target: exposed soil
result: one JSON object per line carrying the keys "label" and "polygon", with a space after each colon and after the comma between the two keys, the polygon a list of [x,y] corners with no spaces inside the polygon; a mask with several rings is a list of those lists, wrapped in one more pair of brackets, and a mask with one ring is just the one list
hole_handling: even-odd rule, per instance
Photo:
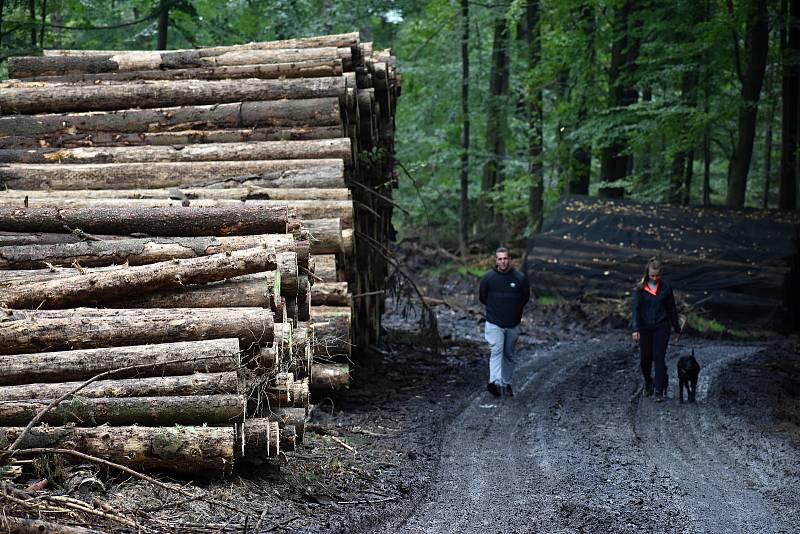
{"label": "exposed soil", "polygon": [[[477,278],[466,274],[429,278],[426,293],[449,304],[435,306],[443,345],[438,354],[428,349],[418,334],[415,310],[393,300],[384,320],[388,335],[372,354],[358,362],[350,390],[319,401],[306,430],[304,445],[275,464],[239,466],[232,479],[193,483],[237,511],[199,501],[163,508],[182,499],[164,490],[155,491],[139,482],[118,480],[103,496],[120,510],[135,508],[172,520],[219,525],[222,532],[247,525],[250,532],[740,532],[796,532],[796,513],[800,508],[800,343],[795,337],[744,342],[683,338],[667,355],[672,380],[666,402],[659,404],[642,397],[637,352],[614,312],[619,304],[561,304],[533,307],[524,320],[519,346],[520,363],[515,378],[516,397],[495,399],[485,391],[487,367],[480,312],[474,297]],[[692,348],[702,366],[696,404],[677,403],[676,358]]]}

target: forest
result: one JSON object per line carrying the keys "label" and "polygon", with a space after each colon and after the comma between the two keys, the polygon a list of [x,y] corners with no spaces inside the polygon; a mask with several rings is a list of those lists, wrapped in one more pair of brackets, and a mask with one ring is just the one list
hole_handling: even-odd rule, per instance
{"label": "forest", "polygon": [[650,0],[546,0],[542,1],[368,0],[357,2],[330,0],[1,0],[0,5],[0,75],[6,78],[5,60],[11,55],[35,55],[48,48],[117,49],[177,49],[355,31],[378,47],[392,47],[403,79],[404,93],[397,114],[397,164],[401,178],[395,222],[401,237],[416,237],[453,250],[483,243],[487,235],[512,243],[540,229],[543,218],[564,193],[625,197],[647,202],[780,209],[797,209],[798,81],[800,1],[794,0],[714,0],[661,2]]}

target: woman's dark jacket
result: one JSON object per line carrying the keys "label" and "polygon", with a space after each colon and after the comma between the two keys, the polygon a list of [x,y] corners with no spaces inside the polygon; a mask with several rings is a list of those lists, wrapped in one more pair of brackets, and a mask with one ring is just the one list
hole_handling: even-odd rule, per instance
{"label": "woman's dark jacket", "polygon": [[675,332],[680,332],[680,325],[674,295],[670,284],[666,280],[660,279],[655,296],[641,287],[637,288],[633,293],[631,327],[632,331],[651,330],[664,321],[669,321]]}

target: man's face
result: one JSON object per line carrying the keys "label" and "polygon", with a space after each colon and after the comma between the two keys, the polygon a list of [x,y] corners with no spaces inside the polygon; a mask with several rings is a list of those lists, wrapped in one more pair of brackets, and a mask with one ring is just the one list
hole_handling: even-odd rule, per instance
{"label": "man's face", "polygon": [[508,253],[502,252],[500,253],[496,253],[496,266],[499,271],[504,272],[508,270],[510,265],[510,261]]}
{"label": "man's face", "polygon": [[649,278],[654,282],[658,282],[660,279],[662,274],[660,270],[656,270],[650,267],[649,272]]}

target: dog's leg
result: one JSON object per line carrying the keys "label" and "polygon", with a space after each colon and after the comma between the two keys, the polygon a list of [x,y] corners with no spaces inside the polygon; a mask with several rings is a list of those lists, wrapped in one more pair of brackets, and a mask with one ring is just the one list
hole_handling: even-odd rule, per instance
{"label": "dog's leg", "polygon": [[690,380],[690,388],[688,392],[688,399],[690,403],[694,403],[696,399],[696,390],[697,380],[698,379],[694,378]]}
{"label": "dog's leg", "polygon": [[684,401],[683,397],[683,393],[684,387],[687,387],[687,391],[688,389],[688,385],[685,380],[682,376],[679,376],[679,402],[682,404]]}

